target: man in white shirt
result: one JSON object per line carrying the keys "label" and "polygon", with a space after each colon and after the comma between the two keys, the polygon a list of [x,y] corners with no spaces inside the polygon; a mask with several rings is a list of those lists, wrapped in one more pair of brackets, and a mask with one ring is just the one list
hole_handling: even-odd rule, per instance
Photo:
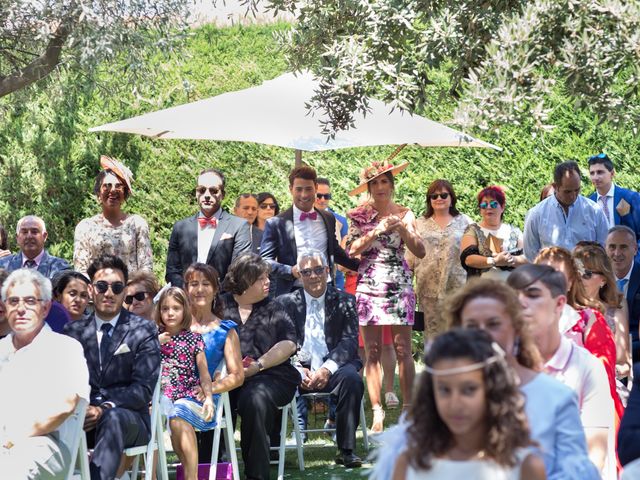
{"label": "man in white shirt", "polygon": [[360,406],[364,390],[364,386],[358,372],[363,366],[357,354],[358,344],[357,340],[358,323],[354,297],[327,284],[327,278],[329,270],[324,253],[317,250],[307,250],[301,254],[297,264],[304,289],[277,298],[295,323],[299,349],[297,357],[302,379],[300,393],[321,392],[328,392],[337,397],[336,422],[337,441],[339,452],[335,462],[348,468],[361,467],[362,461],[355,453],[355,435],[359,419]]}
{"label": "man in white shirt", "polygon": [[564,275],[547,265],[530,264],[519,267],[509,275],[508,284],[518,291],[524,318],[532,327],[534,339],[543,359],[545,372],[574,390],[578,399],[582,423],[587,441],[590,458],[600,471],[612,469],[615,473],[615,461],[613,437],[614,406],[605,369],[602,363],[586,350],[560,334],[559,323],[563,308],[566,303],[566,281]]}
{"label": "man in white shirt", "polygon": [[80,398],[89,399],[89,374],[81,345],[75,340],[52,331],[44,321],[51,305],[51,282],[33,269],[21,269],[13,272],[3,284],[2,297],[6,310],[11,333],[0,341],[0,383],[2,390],[0,397],[0,477],[8,479],[62,479],[69,467],[71,453],[61,439],[60,432],[64,422],[73,412]]}
{"label": "man in white shirt", "polygon": [[289,176],[289,189],[292,196],[293,207],[267,220],[262,239],[260,254],[272,265],[272,278],[276,281],[275,296],[291,292],[293,289],[302,287],[300,276],[296,263],[299,253],[313,248],[325,254],[331,273],[336,263],[351,270],[357,270],[359,262],[350,258],[339,244],[336,237],[336,219],[331,213],[314,208],[317,190],[317,176],[315,170],[307,165],[293,168]]}

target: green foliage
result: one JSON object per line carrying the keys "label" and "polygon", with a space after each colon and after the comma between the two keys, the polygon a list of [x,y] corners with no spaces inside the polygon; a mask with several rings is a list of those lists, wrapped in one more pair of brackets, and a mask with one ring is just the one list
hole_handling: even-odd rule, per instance
{"label": "green foliage", "polygon": [[[149,66],[155,73],[155,81],[129,89],[114,69],[105,67],[96,78],[63,69],[46,89],[40,86],[29,89],[29,94],[0,98],[0,222],[7,227],[14,251],[15,243],[13,232],[18,217],[28,213],[40,214],[46,221],[50,233],[49,248],[53,254],[72,259],[74,227],[81,219],[99,212],[93,194],[93,179],[99,170],[99,155],[105,153],[121,159],[135,172],[134,192],[125,208],[146,218],[151,228],[156,273],[163,278],[169,233],[175,221],[197,211],[193,191],[198,170],[214,166],[227,174],[227,195],[223,205],[230,210],[238,193],[272,191],[285,209],[290,204],[286,178],[295,158],[291,150],[246,143],[156,140],[121,134],[90,134],[89,127],[255,85],[285,72],[286,62],[273,37],[291,30],[285,23],[272,26],[224,28],[204,27],[192,33],[180,58],[169,59],[158,54]],[[408,170],[397,178],[396,200],[420,214],[424,211],[424,194],[430,181],[442,177],[451,180],[458,193],[460,210],[478,219],[475,196],[480,188],[494,182],[507,188],[506,220],[522,227],[525,211],[536,203],[542,186],[550,180],[555,162],[576,158],[586,170],[586,157],[604,150],[616,161],[619,185],[636,189],[640,186],[640,174],[634,166],[640,152],[640,142],[630,130],[617,129],[607,123],[599,123],[594,112],[573,110],[573,100],[558,86],[549,95],[551,121],[557,128],[544,132],[536,131],[535,122],[504,126],[483,135],[483,139],[505,148],[503,152],[473,149],[407,147],[398,157],[412,162]],[[356,185],[359,169],[369,161],[387,158],[395,146],[306,154],[303,159],[332,180],[335,210],[343,213],[357,204],[346,193]],[[456,107],[455,101],[437,95],[448,88],[450,64],[430,73],[429,97],[421,112],[436,121],[448,122]],[[586,176],[584,190],[591,190]]]}

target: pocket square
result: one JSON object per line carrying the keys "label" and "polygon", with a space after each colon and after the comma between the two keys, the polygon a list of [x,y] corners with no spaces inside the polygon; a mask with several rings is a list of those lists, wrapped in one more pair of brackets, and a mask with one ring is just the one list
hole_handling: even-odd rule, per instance
{"label": "pocket square", "polygon": [[631,210],[630,204],[625,200],[623,199],[622,198],[616,207],[616,210],[620,216],[625,216],[630,213],[630,208]]}
{"label": "pocket square", "polygon": [[122,343],[114,353],[114,357],[116,355],[127,353],[131,352],[130,351],[130,349],[126,343]]}
{"label": "pocket square", "polygon": [[223,233],[220,239],[220,241],[229,240],[227,239],[232,239],[233,237],[232,235],[228,233]]}

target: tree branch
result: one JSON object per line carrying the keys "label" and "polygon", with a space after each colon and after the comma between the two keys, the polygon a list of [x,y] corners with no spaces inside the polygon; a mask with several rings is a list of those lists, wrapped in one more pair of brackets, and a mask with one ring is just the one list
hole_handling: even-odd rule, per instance
{"label": "tree branch", "polygon": [[43,54],[36,58],[22,69],[15,73],[4,77],[0,77],[0,98],[27,86],[45,77],[58,65],[63,47],[71,31],[70,26],[63,22],[57,28],[49,42]]}

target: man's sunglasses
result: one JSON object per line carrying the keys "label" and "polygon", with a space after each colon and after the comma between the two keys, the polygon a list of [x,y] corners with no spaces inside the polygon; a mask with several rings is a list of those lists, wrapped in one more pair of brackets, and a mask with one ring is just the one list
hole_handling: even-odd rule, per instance
{"label": "man's sunglasses", "polygon": [[603,153],[600,153],[600,154],[589,157],[588,161],[600,160],[604,160],[609,158],[607,154]]}
{"label": "man's sunglasses", "polygon": [[110,287],[112,291],[115,295],[118,295],[124,291],[125,287],[124,283],[119,281],[109,283],[105,281],[98,281],[93,284],[95,288],[98,293],[102,294],[106,293]]}
{"label": "man's sunglasses", "polygon": [[311,277],[312,273],[318,276],[322,275],[325,271],[326,267],[322,266],[317,266],[317,267],[306,269],[300,270],[301,277],[302,276],[306,278]]}
{"label": "man's sunglasses", "polygon": [[331,200],[332,196],[331,193],[324,194],[322,193],[316,193],[317,200],[318,199],[320,199]]}
{"label": "man's sunglasses", "polygon": [[211,195],[218,195],[221,191],[219,188],[215,187],[207,187],[201,186],[196,188],[196,192],[200,195],[204,195],[208,190]]}
{"label": "man's sunglasses", "polygon": [[430,194],[429,197],[430,200],[437,200],[438,198],[443,199],[443,200],[448,198],[449,197],[449,193],[448,192],[444,192],[442,193],[438,193]]}
{"label": "man's sunglasses", "polygon": [[493,200],[488,203],[486,202],[482,202],[479,204],[479,208],[481,209],[485,209],[490,208],[495,209],[499,207],[499,203],[497,201]]}
{"label": "man's sunglasses", "polygon": [[142,301],[145,299],[148,292],[142,291],[141,291],[131,295],[129,295],[125,296],[124,303],[128,305],[132,303],[133,303],[133,299],[137,300],[138,301]]}

